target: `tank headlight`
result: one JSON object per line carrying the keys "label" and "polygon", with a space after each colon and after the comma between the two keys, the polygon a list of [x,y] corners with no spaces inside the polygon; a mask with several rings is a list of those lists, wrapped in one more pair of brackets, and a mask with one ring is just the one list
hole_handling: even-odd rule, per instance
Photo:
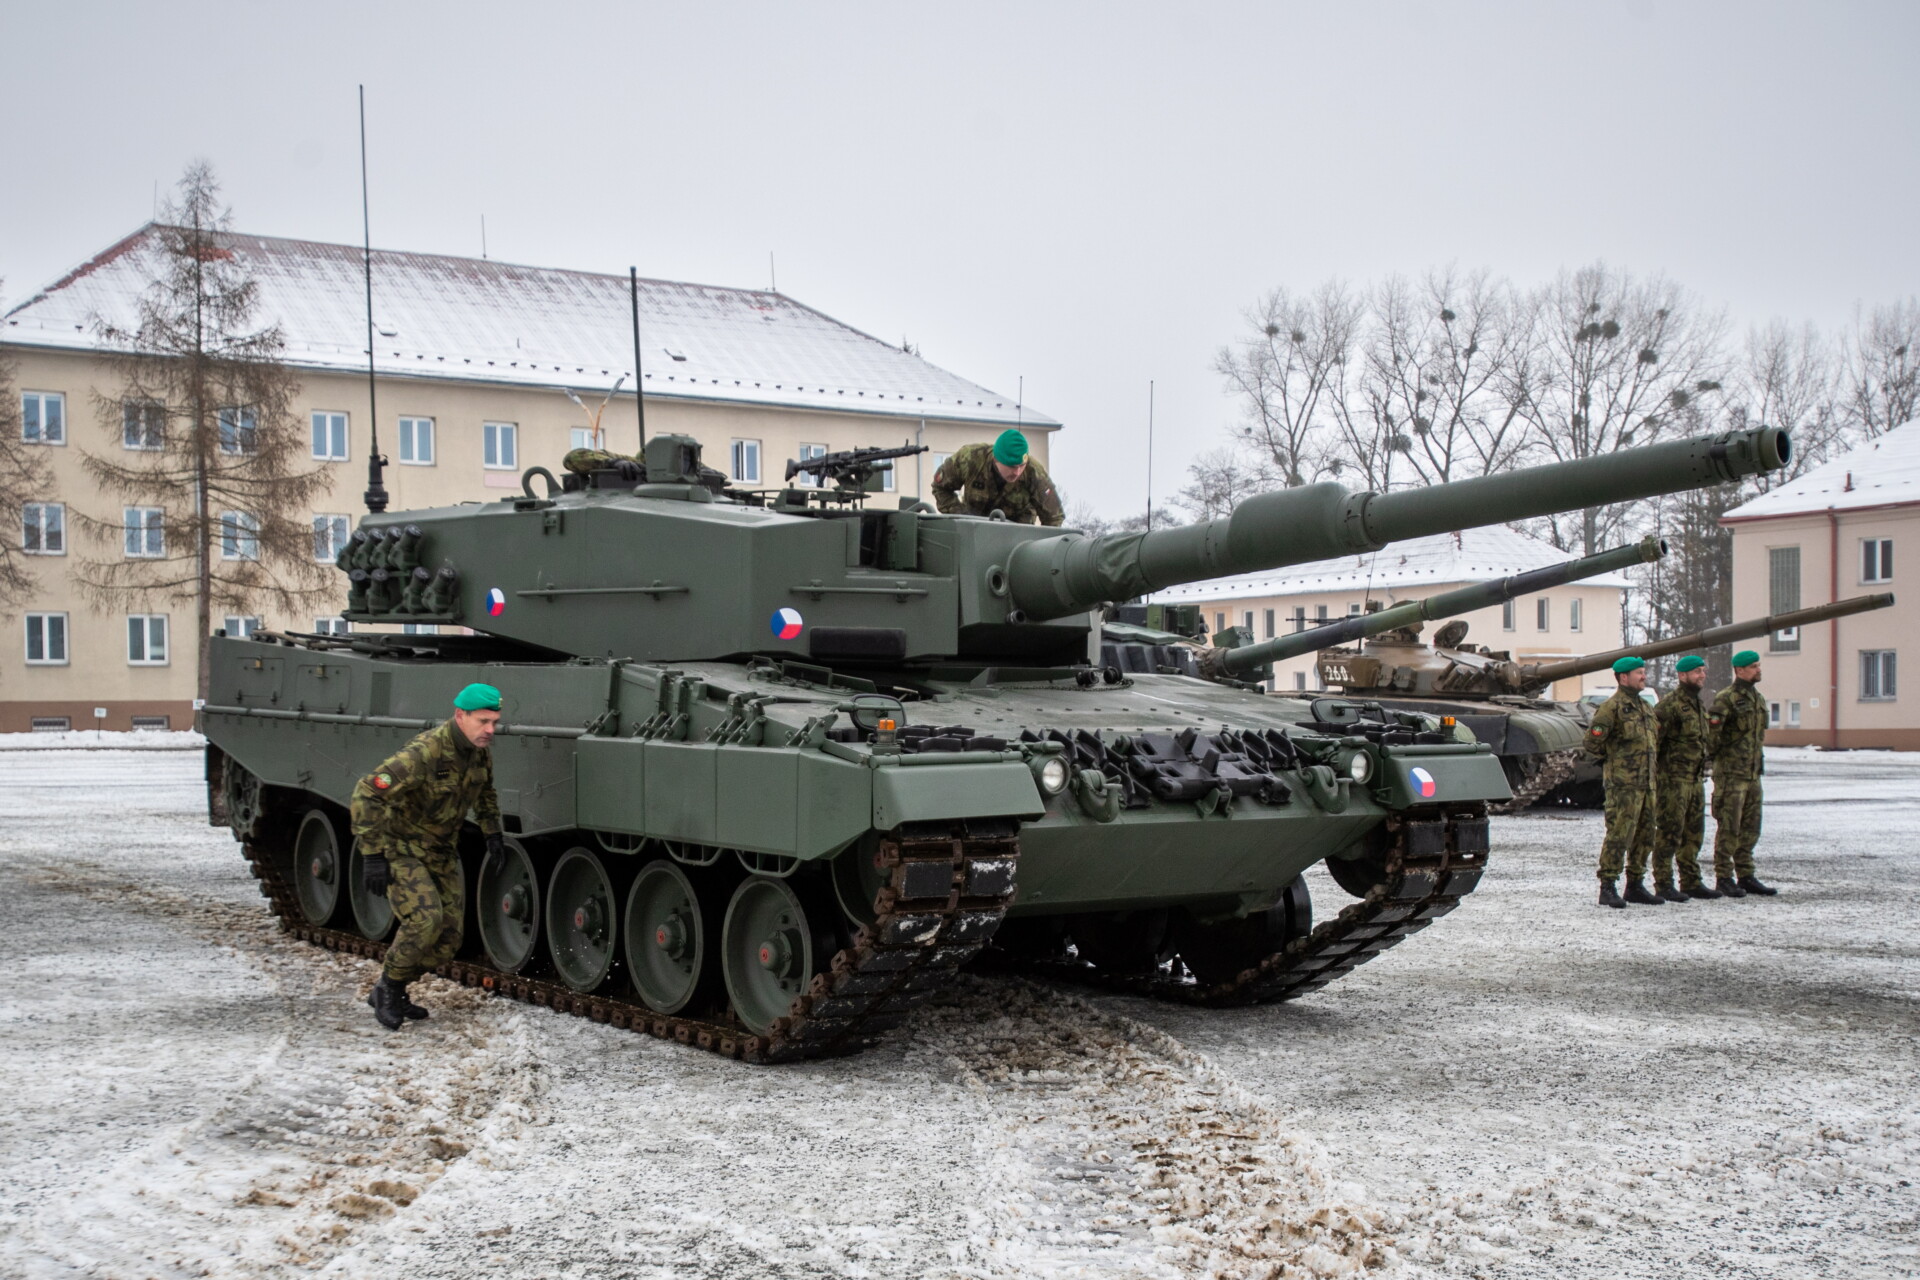
{"label": "tank headlight", "polygon": [[1370,758],[1365,752],[1358,752],[1350,760],[1347,771],[1351,779],[1356,783],[1365,783],[1370,776],[1372,769]]}
{"label": "tank headlight", "polygon": [[1066,761],[1058,756],[1050,756],[1042,763],[1038,771],[1038,780],[1043,791],[1050,796],[1060,794],[1068,784],[1070,771]]}

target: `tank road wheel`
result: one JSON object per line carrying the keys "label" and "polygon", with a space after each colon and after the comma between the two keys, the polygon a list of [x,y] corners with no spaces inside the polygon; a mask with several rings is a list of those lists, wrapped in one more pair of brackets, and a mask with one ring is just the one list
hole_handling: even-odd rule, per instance
{"label": "tank road wheel", "polygon": [[1296,877],[1273,908],[1243,916],[1202,923],[1183,910],[1173,930],[1173,942],[1185,966],[1203,986],[1227,982],[1312,930],[1311,898],[1303,877]]}
{"label": "tank road wheel", "polygon": [[338,907],[341,885],[347,877],[348,868],[335,823],[324,809],[316,807],[306,811],[297,833],[294,846],[293,871],[297,900],[303,917],[312,925],[326,925]]}
{"label": "tank road wheel", "polygon": [[638,874],[628,894],[621,933],[628,970],[637,993],[649,1008],[666,1015],[680,1012],[713,983],[718,966],[712,955],[715,935],[694,884],[685,870],[667,859],[650,862]]}
{"label": "tank road wheel", "polygon": [[542,893],[539,875],[529,851],[518,841],[508,836],[501,868],[490,876],[482,869],[476,893],[477,929],[489,963],[506,973],[518,973],[533,956],[540,931]]}
{"label": "tank road wheel", "polygon": [[357,839],[351,848],[346,888],[356,929],[365,938],[376,941],[385,939],[394,927],[395,917],[386,895],[370,893],[364,886],[363,859]]}
{"label": "tank road wheel", "polygon": [[1162,908],[1144,911],[1090,914],[1072,917],[1067,923],[1067,930],[1081,958],[1112,975],[1130,977],[1148,974],[1159,964],[1168,934],[1168,912]]}
{"label": "tank road wheel", "polygon": [[617,938],[620,910],[613,882],[599,854],[578,846],[561,855],[548,881],[545,914],[548,950],[560,978],[572,991],[591,993],[605,981],[617,954]]}
{"label": "tank road wheel", "polygon": [[821,919],[810,913],[788,881],[756,875],[744,881],[732,895],[722,927],[721,952],[723,976],[735,1013],[753,1033],[765,1035],[776,1020],[787,1015],[795,999],[805,991],[815,973],[823,969],[833,953],[831,935],[823,930]]}

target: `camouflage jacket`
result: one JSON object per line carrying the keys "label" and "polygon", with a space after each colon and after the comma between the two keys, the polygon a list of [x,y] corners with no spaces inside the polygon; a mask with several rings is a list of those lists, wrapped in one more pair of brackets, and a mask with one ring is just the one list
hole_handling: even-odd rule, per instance
{"label": "camouflage jacket", "polygon": [[1764,773],[1762,745],[1768,724],[1767,702],[1754,685],[1737,679],[1717,694],[1709,711],[1709,747],[1715,779],[1723,781],[1753,780]]}
{"label": "camouflage jacket", "polygon": [[1651,787],[1660,730],[1653,711],[1636,692],[1621,688],[1595,711],[1586,740],[1587,753],[1602,760],[1604,782],[1607,787]]}
{"label": "camouflage jacket", "polygon": [[473,811],[484,833],[493,834],[502,830],[489,750],[473,748],[451,720],[420,734],[356,784],[351,797],[351,830],[362,841],[365,852],[387,854],[405,845],[449,846],[467,812]]}
{"label": "camouflage jacket", "polygon": [[1661,778],[1692,780],[1701,776],[1707,757],[1707,713],[1697,690],[1685,684],[1676,684],[1661,699],[1654,713],[1658,728],[1657,772]]}
{"label": "camouflage jacket", "polygon": [[1013,522],[1061,526],[1065,515],[1045,466],[1030,457],[1021,477],[1010,484],[1002,479],[994,464],[989,443],[977,443],[964,446],[940,465],[931,484],[939,512],[984,516],[998,508]]}

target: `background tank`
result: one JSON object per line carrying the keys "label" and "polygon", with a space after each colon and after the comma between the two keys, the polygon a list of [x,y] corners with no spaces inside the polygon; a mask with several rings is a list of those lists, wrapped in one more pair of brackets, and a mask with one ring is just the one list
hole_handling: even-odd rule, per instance
{"label": "background tank", "polygon": [[[476,634],[218,637],[204,716],[213,819],[231,826],[289,929],[320,944],[377,954],[391,921],[361,890],[342,808],[356,779],[445,712],[454,690],[475,679],[503,690],[506,723],[492,750],[512,855],[500,872],[471,882],[476,927],[446,977],[760,1062],[854,1051],[897,1024],[992,939],[1010,964],[1068,963],[1207,1005],[1280,999],[1322,986],[1448,911],[1477,883],[1487,852],[1486,804],[1509,796],[1501,766],[1486,745],[1453,741],[1418,714],[1365,718],[1350,702],[1261,697],[1180,675],[1103,676],[1097,665],[1099,605],[1172,583],[1323,558],[1407,537],[1711,484],[1782,465],[1784,434],[1766,429],[1680,442],[1406,493],[1364,494],[1325,484],[1261,496],[1208,525],[1101,538],[997,520],[865,507],[883,458],[858,451],[827,469],[832,489],[725,491],[684,436],[649,440],[639,478],[602,470],[571,491],[533,489],[494,503],[368,516],[343,554],[353,623],[467,626]],[[1315,928],[1301,873],[1323,858],[1358,902]]]}
{"label": "background tank", "polygon": [[1780,630],[1886,607],[1894,603],[1891,593],[1859,597],[1790,613],[1745,620],[1706,631],[1561,661],[1518,663],[1508,654],[1465,643],[1466,625],[1457,621],[1442,628],[1430,647],[1413,634],[1385,633],[1357,649],[1329,648],[1321,653],[1318,666],[1322,684],[1349,697],[1369,699],[1396,709],[1453,717],[1498,752],[1515,794],[1509,812],[1543,798],[1596,806],[1601,798],[1598,767],[1585,761],[1581,748],[1593,708],[1581,702],[1555,702],[1537,696],[1558,680],[1608,670],[1618,658],[1631,655],[1652,658],[1746,640]]}

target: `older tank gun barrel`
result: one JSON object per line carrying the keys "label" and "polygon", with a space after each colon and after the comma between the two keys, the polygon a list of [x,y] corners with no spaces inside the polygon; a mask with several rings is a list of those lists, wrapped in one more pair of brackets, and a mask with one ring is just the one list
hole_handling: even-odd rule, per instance
{"label": "older tank gun barrel", "polygon": [[1642,644],[1560,662],[1517,666],[1515,684],[1528,691],[1544,687],[1558,680],[1604,670],[1623,657],[1653,658],[1748,639],[1773,632],[1889,607],[1894,603],[1894,594],[1883,593],[1856,597],[1803,610],[1745,620],[1672,639]]}
{"label": "older tank gun barrel", "polygon": [[1014,607],[1025,618],[1042,621],[1088,610],[1104,601],[1126,600],[1178,583],[1259,571],[1379,549],[1390,542],[1698,488],[1783,467],[1791,456],[1790,438],[1782,429],[1762,428],[1652,445],[1478,478],[1389,493],[1350,492],[1331,481],[1263,494],[1241,503],[1229,516],[1175,529],[1090,537],[1073,533],[1022,543],[1007,557],[1006,590]]}
{"label": "older tank gun barrel", "polygon": [[1469,586],[1247,646],[1211,649],[1202,659],[1202,674],[1236,676],[1249,673],[1267,664],[1424,622],[1460,615],[1501,602],[1635,564],[1656,561],[1667,553],[1665,542],[1650,535],[1639,542],[1559,564]]}

